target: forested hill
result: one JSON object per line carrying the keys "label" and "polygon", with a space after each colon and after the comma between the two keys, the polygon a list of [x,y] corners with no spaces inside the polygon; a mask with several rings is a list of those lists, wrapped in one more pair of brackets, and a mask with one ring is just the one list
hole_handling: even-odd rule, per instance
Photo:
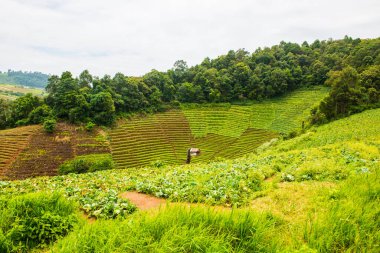
{"label": "forested hill", "polygon": [[10,104],[0,103],[0,128],[31,123],[39,123],[47,118],[66,119],[73,123],[92,122],[101,125],[113,124],[117,115],[139,112],[153,112],[176,106],[181,102],[243,102],[247,100],[262,100],[278,96],[305,86],[326,85],[331,88],[330,94],[312,112],[311,123],[321,123],[372,108],[380,107],[380,38],[372,39],[353,39],[347,36],[340,40],[317,40],[310,44],[306,42],[301,44],[286,42],[270,47],[258,48],[253,54],[243,50],[231,51],[214,59],[206,58],[198,65],[188,67],[185,61],[177,61],[172,69],[165,72],[153,70],[140,77],[133,77],[118,73],[114,76],[94,77],[85,69],[77,79],[69,72],[65,72],[60,76],[50,76],[46,89],[49,94],[43,101],[30,97],[22,97]]}
{"label": "forested hill", "polygon": [[6,72],[1,72],[0,70],[0,83],[13,84],[26,86],[40,88],[45,88],[48,82],[49,75],[41,73],[42,72],[31,72],[17,71],[9,70]]}

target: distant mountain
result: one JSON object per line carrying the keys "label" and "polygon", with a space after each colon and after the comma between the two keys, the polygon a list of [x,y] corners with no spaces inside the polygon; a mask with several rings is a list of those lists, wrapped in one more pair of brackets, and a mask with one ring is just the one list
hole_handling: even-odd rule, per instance
{"label": "distant mountain", "polygon": [[47,84],[49,76],[49,75],[39,72],[32,72],[8,70],[7,72],[1,72],[0,70],[0,83],[3,83],[20,85],[39,88],[45,88]]}

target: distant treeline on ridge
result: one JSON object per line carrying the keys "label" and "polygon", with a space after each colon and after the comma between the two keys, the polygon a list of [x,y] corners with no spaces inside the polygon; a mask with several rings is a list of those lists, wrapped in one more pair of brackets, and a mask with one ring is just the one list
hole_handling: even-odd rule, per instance
{"label": "distant treeline on ridge", "polygon": [[11,84],[26,86],[31,87],[41,88],[45,88],[48,82],[49,75],[41,73],[42,72],[33,72],[19,71],[9,70],[6,72],[1,72],[0,70],[0,83]]}
{"label": "distant treeline on ridge", "polygon": [[118,73],[114,76],[94,77],[86,69],[76,78],[69,72],[65,72],[60,76],[50,75],[46,89],[49,94],[44,100],[29,95],[18,99],[10,103],[0,100],[0,128],[33,123],[40,123],[47,118],[56,118],[68,120],[73,123],[92,122],[101,125],[113,124],[117,116],[141,111],[154,112],[177,106],[181,102],[239,102],[247,100],[262,100],[281,95],[301,87],[316,85],[327,85],[332,88],[328,97],[322,101],[320,105],[312,110],[311,123],[321,123],[355,113],[369,108],[380,107],[380,38],[372,39],[353,39],[347,36],[340,40],[317,40],[310,44],[306,42],[301,44],[286,42],[270,47],[259,48],[252,54],[243,49],[229,52],[214,59],[206,58],[199,64],[189,68],[184,60],[177,61],[172,69],[165,72],[153,70],[140,77],[133,77]]}

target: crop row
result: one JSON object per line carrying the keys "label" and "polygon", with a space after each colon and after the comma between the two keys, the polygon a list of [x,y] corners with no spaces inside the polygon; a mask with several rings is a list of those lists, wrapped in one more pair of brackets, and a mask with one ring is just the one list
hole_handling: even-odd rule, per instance
{"label": "crop row", "polygon": [[209,106],[197,105],[199,106],[184,107],[183,111],[189,122],[193,136],[198,137],[204,137],[208,134],[212,133],[225,136],[238,137],[244,133],[249,128],[266,129],[278,132],[288,133],[294,130],[299,130],[302,126],[302,121],[306,120],[310,112],[310,109],[326,96],[328,89],[321,87],[317,87],[296,91],[286,96],[261,102],[256,102],[249,105],[233,105],[229,107],[221,108],[217,107],[212,111]]}
{"label": "crop row", "polygon": [[0,131],[0,175],[7,167],[17,156],[26,146],[28,143],[29,137],[37,130],[38,126],[29,126],[23,127],[13,129],[5,130]]}

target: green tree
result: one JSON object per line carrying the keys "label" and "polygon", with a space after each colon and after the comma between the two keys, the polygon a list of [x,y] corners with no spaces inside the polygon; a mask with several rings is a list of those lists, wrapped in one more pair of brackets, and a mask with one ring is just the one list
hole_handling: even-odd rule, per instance
{"label": "green tree", "polygon": [[29,113],[28,118],[28,122],[32,124],[39,124],[44,122],[46,120],[44,119],[51,118],[52,116],[52,110],[48,105],[44,104],[38,107],[37,107]]}
{"label": "green tree", "polygon": [[99,92],[101,93],[94,94],[91,98],[90,104],[91,112],[96,123],[100,125],[110,125],[114,122],[115,118],[115,108],[113,100],[111,94],[108,92]]}

